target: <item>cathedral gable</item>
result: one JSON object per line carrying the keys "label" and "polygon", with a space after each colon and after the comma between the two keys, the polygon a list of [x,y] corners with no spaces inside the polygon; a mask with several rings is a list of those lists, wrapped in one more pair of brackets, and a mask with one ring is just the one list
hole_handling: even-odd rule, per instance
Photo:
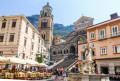
{"label": "cathedral gable", "polygon": [[74,23],[74,29],[76,30],[85,28],[89,26],[93,25],[93,21],[94,19],[93,18],[82,16],[84,17],[82,17],[79,19]]}

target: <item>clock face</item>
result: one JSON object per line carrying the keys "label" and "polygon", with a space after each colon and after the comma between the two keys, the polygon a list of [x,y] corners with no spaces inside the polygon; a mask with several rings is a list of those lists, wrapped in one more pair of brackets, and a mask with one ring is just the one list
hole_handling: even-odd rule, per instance
{"label": "clock face", "polygon": [[84,23],[84,20],[81,22]]}

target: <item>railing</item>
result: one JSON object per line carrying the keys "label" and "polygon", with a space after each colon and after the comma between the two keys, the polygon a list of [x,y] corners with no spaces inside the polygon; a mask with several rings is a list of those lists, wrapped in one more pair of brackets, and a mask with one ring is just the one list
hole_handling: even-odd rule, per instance
{"label": "railing", "polygon": [[115,32],[110,34],[111,37],[118,36],[120,35],[120,30],[119,32]]}
{"label": "railing", "polygon": [[82,40],[84,41],[78,41],[78,44],[87,43],[87,40]]}
{"label": "railing", "polygon": [[78,60],[77,60],[69,66],[68,65],[68,69],[70,69],[75,65],[77,64]]}
{"label": "railing", "polygon": [[99,40],[104,39],[108,38],[107,37],[106,35],[100,35],[99,38]]}
{"label": "railing", "polygon": [[61,60],[57,62],[53,65],[49,66],[48,69],[50,69],[64,61],[64,59],[61,59]]}

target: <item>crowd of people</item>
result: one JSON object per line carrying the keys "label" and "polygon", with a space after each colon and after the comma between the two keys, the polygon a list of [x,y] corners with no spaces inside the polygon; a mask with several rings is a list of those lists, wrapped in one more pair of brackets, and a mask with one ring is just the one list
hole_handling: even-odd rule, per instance
{"label": "crowd of people", "polygon": [[30,67],[23,65],[18,65],[20,66],[13,64],[5,64],[5,67],[1,67],[0,70],[0,72],[4,73],[1,71],[5,71],[3,72],[8,71],[14,73],[16,71],[30,71],[33,72],[31,71],[38,72],[42,72],[40,73],[44,72],[48,72],[48,68],[47,67],[43,67],[33,66],[28,66]]}
{"label": "crowd of people", "polygon": [[66,77],[68,72],[67,71],[66,69],[62,68],[58,68],[53,71],[51,69],[51,73],[52,71],[54,76],[55,74],[55,81],[57,81],[61,80],[66,81]]}

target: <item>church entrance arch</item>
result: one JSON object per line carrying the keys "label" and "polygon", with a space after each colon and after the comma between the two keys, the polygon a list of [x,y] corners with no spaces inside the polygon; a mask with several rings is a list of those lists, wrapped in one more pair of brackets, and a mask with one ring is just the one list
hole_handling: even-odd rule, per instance
{"label": "church entrance arch", "polygon": [[70,53],[76,54],[75,53],[75,47],[72,45],[70,48]]}

